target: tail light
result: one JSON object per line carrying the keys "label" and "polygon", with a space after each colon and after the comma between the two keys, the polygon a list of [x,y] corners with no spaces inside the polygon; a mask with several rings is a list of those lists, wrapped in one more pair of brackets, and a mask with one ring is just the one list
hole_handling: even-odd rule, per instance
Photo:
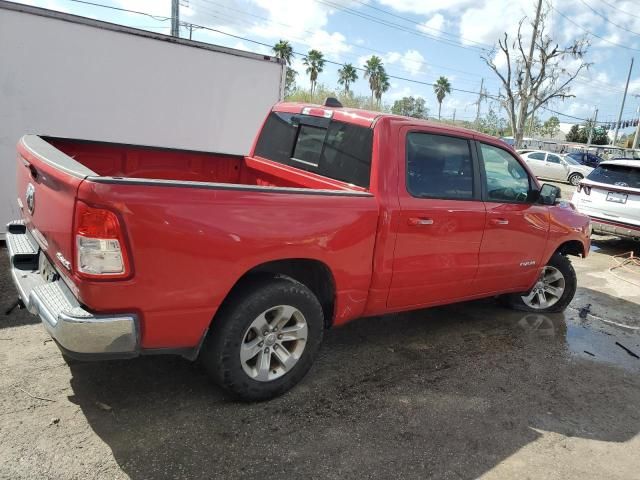
{"label": "tail light", "polygon": [[131,270],[121,225],[115,213],[106,209],[91,207],[79,200],[76,205],[75,222],[75,271],[80,276],[93,279],[110,278],[122,278],[128,276]]}
{"label": "tail light", "polygon": [[591,191],[591,187],[586,185],[584,185],[581,183],[580,183],[577,188],[577,192],[580,193],[583,189],[586,195],[590,195]]}

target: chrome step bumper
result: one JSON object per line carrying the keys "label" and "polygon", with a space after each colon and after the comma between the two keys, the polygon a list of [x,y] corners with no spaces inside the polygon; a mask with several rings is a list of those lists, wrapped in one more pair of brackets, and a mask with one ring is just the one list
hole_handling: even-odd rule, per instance
{"label": "chrome step bumper", "polygon": [[127,358],[139,355],[139,334],[138,321],[135,314],[126,314],[100,315],[92,313],[83,308],[62,279],[49,282],[38,271],[40,248],[28,231],[22,221],[8,223],[5,240],[11,263],[11,274],[21,300],[31,313],[40,317],[44,326],[65,353],[72,357],[83,359]]}

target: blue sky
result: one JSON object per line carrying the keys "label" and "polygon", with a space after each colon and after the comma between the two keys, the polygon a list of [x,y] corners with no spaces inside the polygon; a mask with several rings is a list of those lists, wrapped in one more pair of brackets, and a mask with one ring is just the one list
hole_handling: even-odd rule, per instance
{"label": "blue sky", "polygon": [[[513,35],[521,18],[534,16],[534,0],[182,0],[181,15],[183,21],[206,26],[240,37],[271,45],[281,38],[290,40],[296,52],[307,52],[311,47],[323,51],[327,59],[361,66],[365,59],[373,54],[381,56],[389,74],[415,81],[392,79],[392,86],[382,99],[388,104],[405,95],[423,96],[433,114],[438,108],[431,84],[441,75],[447,76],[454,88],[478,93],[482,77],[489,94],[498,94],[500,81],[480,58],[506,32]],[[548,3],[547,30],[561,46],[585,35],[592,42],[586,60],[592,64],[588,70],[581,72],[571,91],[576,97],[563,102],[557,101],[549,106],[565,114],[584,118],[591,117],[595,108],[599,109],[598,121],[612,121],[617,118],[631,56],[638,56],[632,77],[623,119],[633,119],[640,104],[640,83],[640,9],[632,0],[564,0]],[[67,0],[26,0],[21,2],[163,33],[169,33],[169,21],[82,4]],[[472,120],[475,116],[477,94],[454,91],[443,103],[443,115]],[[92,0],[97,3],[163,16],[170,16],[170,0]],[[194,40],[269,54],[269,48],[252,42],[205,30],[195,30]],[[328,64],[318,82],[335,88],[338,66]],[[299,72],[298,85],[309,86],[299,56],[293,65]],[[357,93],[369,94],[367,82],[361,78],[354,86]],[[482,104],[483,113],[491,106],[499,111],[496,102],[488,101]],[[576,64],[568,59],[566,65],[569,72]],[[560,116],[561,122],[574,122],[569,118]],[[550,113],[542,112],[541,117],[548,117]]]}

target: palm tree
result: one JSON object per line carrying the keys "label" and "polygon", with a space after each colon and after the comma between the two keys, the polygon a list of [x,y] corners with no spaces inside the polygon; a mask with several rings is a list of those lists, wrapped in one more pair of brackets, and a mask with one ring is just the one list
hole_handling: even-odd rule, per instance
{"label": "palm tree", "polygon": [[291,44],[288,41],[280,39],[274,46],[272,50],[277,58],[283,59],[288,66],[291,65],[291,61],[293,56],[293,52]]}
{"label": "palm tree", "polygon": [[311,95],[313,95],[316,85],[317,77],[323,70],[325,63],[323,55],[320,51],[313,49],[308,52],[308,54],[303,58],[303,63],[307,68],[306,73],[310,75],[311,91]]}
{"label": "palm tree", "polygon": [[379,70],[379,74],[378,83],[376,90],[375,95],[377,102],[377,106],[380,107],[381,103],[382,94],[388,91],[391,85],[390,84],[389,77],[382,65]]}
{"label": "palm tree", "polygon": [[357,72],[355,68],[352,64],[348,63],[338,70],[338,82],[340,85],[344,85],[344,92],[348,95],[350,91],[349,88],[350,84],[356,81],[358,78]]}
{"label": "palm tree", "polygon": [[369,79],[369,84],[371,92],[371,102],[373,106],[375,92],[378,90],[378,87],[381,67],[383,70],[383,64],[381,58],[377,56],[373,55],[370,59],[367,60],[364,66],[365,70],[364,77]]}
{"label": "palm tree", "polygon": [[448,79],[441,75],[434,85],[433,85],[436,96],[439,103],[438,117],[439,121],[441,117],[441,110],[442,102],[447,94],[450,94],[451,90],[451,85]]}

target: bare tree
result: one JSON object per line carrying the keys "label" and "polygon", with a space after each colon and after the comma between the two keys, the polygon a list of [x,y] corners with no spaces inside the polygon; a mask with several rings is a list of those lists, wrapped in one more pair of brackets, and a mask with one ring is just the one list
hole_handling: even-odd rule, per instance
{"label": "bare tree", "polygon": [[[487,55],[481,56],[486,64],[492,69],[502,82],[502,86],[498,99],[506,111],[513,134],[516,147],[520,147],[524,134],[526,121],[534,115],[538,109],[554,99],[566,99],[575,96],[570,93],[570,84],[582,71],[591,65],[584,60],[589,46],[588,40],[584,37],[576,40],[566,47],[560,47],[545,31],[545,21],[549,10],[542,11],[542,0],[538,0],[535,20],[531,24],[533,30],[528,52],[525,52],[522,28],[527,18],[520,19],[516,37],[513,41],[505,31],[503,38],[498,40],[498,45]],[[495,63],[499,55],[504,56],[504,67],[500,67]],[[565,67],[569,62],[573,63],[572,68]]]}

